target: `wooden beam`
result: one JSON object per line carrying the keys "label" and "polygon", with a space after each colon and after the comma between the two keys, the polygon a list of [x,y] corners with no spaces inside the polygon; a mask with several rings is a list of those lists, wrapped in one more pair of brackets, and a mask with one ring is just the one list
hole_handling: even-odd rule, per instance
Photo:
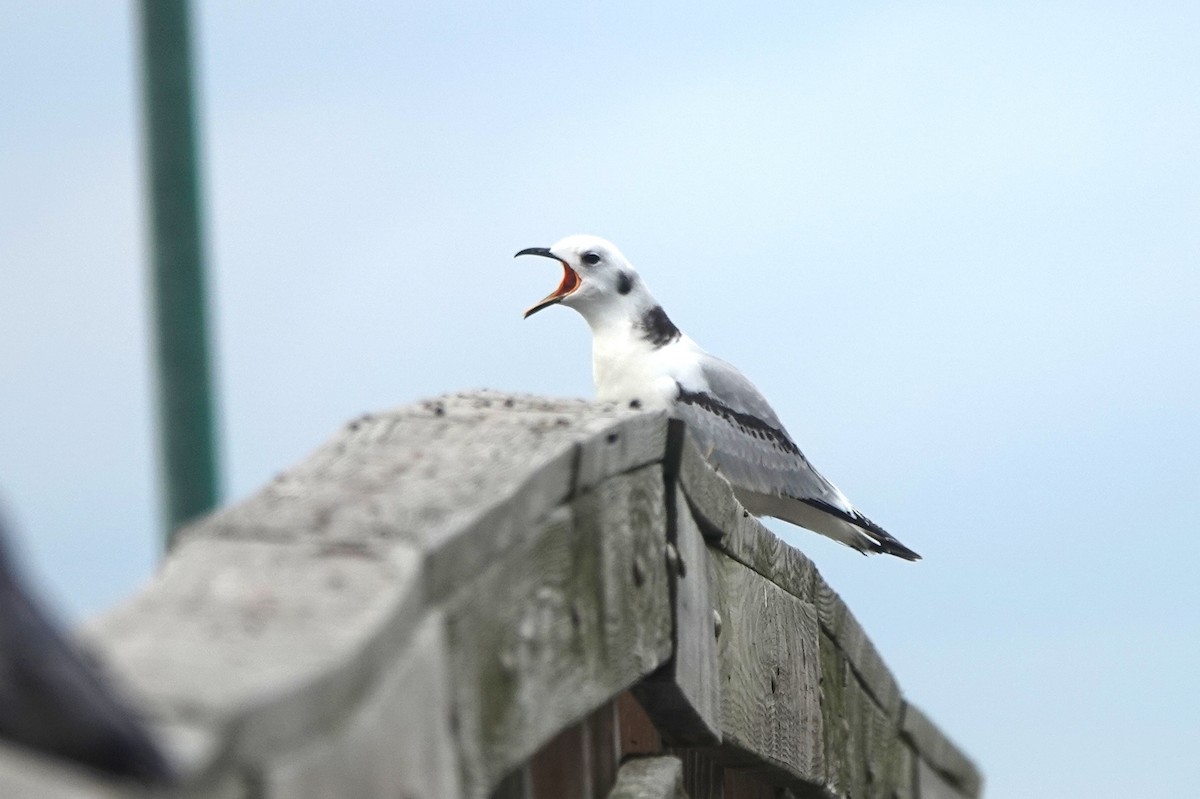
{"label": "wooden beam", "polygon": [[747,765],[764,765],[795,781],[817,786],[824,785],[826,774],[816,610],[746,567],[721,553],[713,553],[716,593],[723,623],[718,645],[722,691],[721,720],[725,746],[744,759]]}
{"label": "wooden beam", "polygon": [[703,539],[678,486],[668,488],[676,494],[673,516],[674,528],[667,562],[672,592],[674,644],[673,657],[666,665],[641,683],[634,691],[658,727],[672,744],[714,745],[721,743],[721,683],[718,670],[716,608],[711,586],[713,565]]}
{"label": "wooden beam", "polygon": [[552,514],[534,536],[519,544],[447,600],[446,611],[458,748],[462,758],[467,796],[483,795],[506,773],[534,753],[566,725],[575,722],[665,661],[671,651],[670,608],[664,553],[666,541],[662,475],[657,465],[610,479]]}
{"label": "wooden beam", "polygon": [[920,758],[923,761],[969,799],[974,799],[982,794],[982,777],[976,766],[929,719],[920,709],[910,703],[905,703],[901,728],[903,734],[912,744]]}

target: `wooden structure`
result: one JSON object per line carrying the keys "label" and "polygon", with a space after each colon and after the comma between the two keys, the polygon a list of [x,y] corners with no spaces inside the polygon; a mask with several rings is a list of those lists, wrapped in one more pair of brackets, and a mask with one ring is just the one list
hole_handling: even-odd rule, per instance
{"label": "wooden structure", "polygon": [[[258,799],[328,797],[555,799],[596,797],[975,799],[982,791],[973,764],[907,700],[855,618],[803,554],[787,546],[741,509],[725,481],[709,468],[679,425],[664,416],[574,401],[478,392],[443,398],[354,421],[305,461],[250,498],[186,528],[159,575],[139,596],[89,625],[86,634],[114,677],[137,701],[186,779],[179,788],[154,795]],[[13,749],[0,749],[0,797],[144,796],[137,790]]]}

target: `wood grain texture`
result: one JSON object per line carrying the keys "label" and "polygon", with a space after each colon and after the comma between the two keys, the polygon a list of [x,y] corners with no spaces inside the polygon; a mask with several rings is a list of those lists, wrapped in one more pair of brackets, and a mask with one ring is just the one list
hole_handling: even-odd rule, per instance
{"label": "wood grain texture", "polygon": [[[902,697],[898,684],[868,637],[844,603],[822,578],[812,562],[798,550],[782,541],[738,505],[728,484],[709,467],[691,439],[687,438],[682,446],[679,469],[681,485],[698,520],[707,528],[710,543],[798,598],[816,605],[821,623],[843,649],[869,689],[889,715],[899,719]],[[712,532],[715,527],[721,529],[719,534]]]}
{"label": "wood grain texture", "polygon": [[902,696],[899,685],[873,644],[851,611],[818,573],[815,580],[818,616],[822,627],[836,643],[868,690],[889,717],[899,720],[902,707]]}
{"label": "wood grain texture", "polygon": [[674,655],[666,665],[634,688],[639,700],[668,740],[676,744],[713,745],[721,742],[721,689],[713,617],[715,606],[710,585],[710,557],[700,532],[687,507],[681,490],[676,486],[671,489],[677,493],[675,509],[675,529],[671,536],[675,554],[667,562],[671,582],[674,624]]}
{"label": "wood grain texture", "polygon": [[682,763],[676,758],[667,756],[632,759],[621,766],[616,784],[609,795],[609,799],[689,799],[683,787]]}
{"label": "wood grain texture", "polygon": [[809,784],[820,785],[825,781],[825,748],[821,709],[820,672],[816,610],[745,566],[720,553],[713,553],[716,593],[723,623],[718,645],[722,691],[722,724],[725,744],[749,758],[748,762],[769,765]]}
{"label": "wood grain texture", "polygon": [[739,504],[728,483],[709,466],[690,437],[685,437],[679,456],[679,481],[699,527],[710,544],[762,575],[797,598],[810,603],[815,601],[817,573],[815,566],[802,552],[782,541]]}
{"label": "wood grain texture", "polygon": [[447,601],[446,610],[456,698],[457,742],[463,759],[465,795],[484,797],[502,775],[524,760],[558,732],[663,663],[671,651],[671,617],[664,555],[666,535],[661,469],[656,465],[610,479],[553,513],[539,532],[508,553]]}
{"label": "wood grain texture", "polygon": [[826,632],[821,631],[822,711],[825,724],[825,742],[828,770],[828,786],[833,795],[889,799],[911,779],[904,758],[907,751],[899,737],[898,720],[887,715],[866,690],[842,651],[833,642]]}
{"label": "wood grain texture", "polygon": [[902,733],[912,744],[921,759],[938,772],[964,795],[973,799],[982,794],[982,776],[972,761],[936,727],[920,709],[910,703],[905,703],[901,726]]}

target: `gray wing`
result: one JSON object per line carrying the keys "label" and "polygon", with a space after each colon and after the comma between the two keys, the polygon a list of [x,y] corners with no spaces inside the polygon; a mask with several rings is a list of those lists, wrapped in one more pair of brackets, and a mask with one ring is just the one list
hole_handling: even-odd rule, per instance
{"label": "gray wing", "polygon": [[674,414],[685,422],[706,457],[731,484],[742,505],[755,514],[774,516],[822,533],[862,551],[885,552],[911,561],[919,556],[854,508],[842,493],[810,464],[762,395],[733,365],[705,353],[699,363],[707,387],[703,390],[689,390],[680,383]]}
{"label": "gray wing", "polygon": [[848,513],[853,510],[842,494],[811,465],[787,432],[777,415],[754,385],[732,365],[706,353],[700,364],[707,391],[690,391],[681,385],[674,414],[683,420],[710,461],[736,488],[760,494],[792,497],[801,500],[816,500]]}

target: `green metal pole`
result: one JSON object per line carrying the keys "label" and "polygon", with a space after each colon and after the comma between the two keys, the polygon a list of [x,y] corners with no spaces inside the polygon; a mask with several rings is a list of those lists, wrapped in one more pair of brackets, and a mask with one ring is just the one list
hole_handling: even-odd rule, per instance
{"label": "green metal pole", "polygon": [[151,267],[159,390],[160,455],[166,496],[166,545],[180,524],[214,507],[217,489],[206,306],[189,31],[188,0],[139,0],[145,136],[153,255]]}

